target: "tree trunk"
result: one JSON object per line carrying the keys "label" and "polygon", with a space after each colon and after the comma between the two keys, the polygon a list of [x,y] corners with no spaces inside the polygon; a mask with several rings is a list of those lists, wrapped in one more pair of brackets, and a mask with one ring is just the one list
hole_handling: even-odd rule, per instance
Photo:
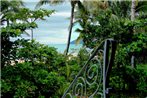
{"label": "tree trunk", "polygon": [[33,29],[31,29],[31,40],[33,40]]}
{"label": "tree trunk", "polygon": [[[31,40],[33,40],[33,29],[31,27]],[[31,17],[31,22],[33,22],[33,19]]]}
{"label": "tree trunk", "polygon": [[71,13],[70,24],[70,28],[68,37],[67,46],[65,51],[65,55],[67,55],[69,50],[70,42],[72,30],[73,24],[74,13],[75,3],[72,3],[75,1],[71,2],[72,10],[71,8]]}
{"label": "tree trunk", "polygon": [[[134,21],[135,19],[135,0],[132,0],[131,11],[131,21]],[[135,57],[136,56],[132,55],[131,60],[131,64],[132,68],[135,68]],[[132,33],[133,33],[133,32],[132,31]]]}
{"label": "tree trunk", "polygon": [[132,0],[131,11],[131,20],[134,21],[135,17],[135,0]]}

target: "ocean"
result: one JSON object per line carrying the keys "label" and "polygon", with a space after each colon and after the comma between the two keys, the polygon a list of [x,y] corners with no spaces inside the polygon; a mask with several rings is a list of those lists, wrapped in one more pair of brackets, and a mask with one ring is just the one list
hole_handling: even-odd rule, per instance
{"label": "ocean", "polygon": [[[67,45],[65,44],[49,44],[50,47],[55,47],[59,53],[64,53],[65,50]],[[77,44],[79,45],[74,44],[70,44],[69,53],[76,52],[77,53],[80,49],[81,47],[82,49],[82,44]]]}

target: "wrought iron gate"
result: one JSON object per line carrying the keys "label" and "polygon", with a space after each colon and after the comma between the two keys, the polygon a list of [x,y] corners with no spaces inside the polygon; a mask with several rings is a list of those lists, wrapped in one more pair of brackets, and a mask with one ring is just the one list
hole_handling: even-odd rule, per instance
{"label": "wrought iron gate", "polygon": [[101,43],[99,47],[97,47],[90,57],[86,63],[79,72],[73,81],[65,92],[62,98],[108,98],[109,96],[109,88],[110,90],[109,83],[109,77],[112,67],[114,61],[116,46],[116,42],[112,39],[108,39]]}

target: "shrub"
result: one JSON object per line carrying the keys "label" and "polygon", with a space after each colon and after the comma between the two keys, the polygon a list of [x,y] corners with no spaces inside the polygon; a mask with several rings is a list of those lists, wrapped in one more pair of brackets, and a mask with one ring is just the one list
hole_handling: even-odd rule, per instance
{"label": "shrub", "polygon": [[[123,66],[119,68],[113,68],[110,79],[110,86],[113,87],[112,93],[114,94],[112,95],[120,95],[121,97],[121,93],[123,95],[129,96],[133,96],[146,97],[147,89],[146,91],[147,85],[147,77],[146,79],[147,75],[147,68],[146,70],[145,65],[143,66],[139,65],[138,64],[136,69],[132,68],[129,66]],[[115,93],[116,92],[118,93]]]}
{"label": "shrub", "polygon": [[48,71],[48,68],[40,68],[44,66],[46,66],[42,64],[41,66],[38,64],[35,65],[35,66],[30,63],[23,63],[21,64],[17,64],[14,66],[6,66],[6,67],[2,69],[2,96],[3,98],[20,97],[37,97],[41,96],[48,97],[54,96],[58,89],[60,89],[64,83],[65,79],[63,76],[58,76],[60,75],[56,72],[52,71],[53,72]]}

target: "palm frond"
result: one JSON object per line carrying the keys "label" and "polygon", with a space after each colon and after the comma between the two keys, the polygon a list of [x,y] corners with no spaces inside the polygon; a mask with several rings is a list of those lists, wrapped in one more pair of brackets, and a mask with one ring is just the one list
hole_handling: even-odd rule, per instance
{"label": "palm frond", "polygon": [[27,35],[27,36],[31,36],[30,35],[28,32],[24,31],[23,33]]}
{"label": "palm frond", "polygon": [[35,7],[35,8],[39,8],[41,6],[45,4],[48,4],[49,2],[49,0],[40,0]]}
{"label": "palm frond", "polygon": [[35,8],[39,8],[41,6],[46,4],[55,5],[59,4],[64,2],[66,0],[40,0],[35,7]]}
{"label": "palm frond", "polygon": [[147,10],[147,1],[141,1],[143,2],[138,2],[138,6],[137,4],[135,12],[136,11],[137,12],[141,11],[146,12]]}
{"label": "palm frond", "polygon": [[76,40],[75,39],[75,43],[76,45],[80,43],[80,42],[83,38],[81,32],[80,34]]}

